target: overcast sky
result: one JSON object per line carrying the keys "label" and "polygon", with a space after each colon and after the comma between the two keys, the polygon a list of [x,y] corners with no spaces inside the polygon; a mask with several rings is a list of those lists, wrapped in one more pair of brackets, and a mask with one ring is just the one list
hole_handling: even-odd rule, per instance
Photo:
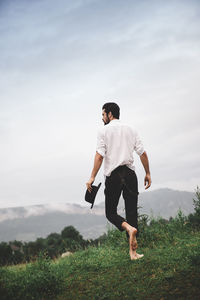
{"label": "overcast sky", "polygon": [[[85,184],[91,173],[96,146],[96,137],[98,129],[103,125],[101,118],[101,106],[108,101],[115,101],[121,106],[121,121],[126,122],[137,130],[142,139],[149,157],[153,183],[151,190],[166,187],[180,190],[193,191],[200,182],[200,123],[199,119],[200,105],[199,83],[200,79],[200,2],[192,0],[188,1],[128,0],[33,0],[0,0],[0,207],[16,206],[47,203],[63,203],[68,202],[84,205]],[[144,173],[139,157],[135,154],[136,172],[138,176],[140,193],[144,191],[143,183]],[[97,203],[104,200],[103,186],[97,197]],[[102,169],[97,176],[96,183],[104,182]]]}

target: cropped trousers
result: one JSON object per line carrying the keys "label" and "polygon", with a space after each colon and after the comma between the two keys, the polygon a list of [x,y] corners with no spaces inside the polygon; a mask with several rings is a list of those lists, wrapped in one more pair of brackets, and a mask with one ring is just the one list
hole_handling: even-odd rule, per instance
{"label": "cropped trousers", "polygon": [[[121,231],[125,230],[121,226],[124,221],[125,221],[132,226],[138,229],[138,219],[137,221],[138,216],[137,212],[138,194],[138,182],[137,178],[136,173],[125,165],[118,167],[112,171],[111,175],[106,177],[104,195],[105,193],[105,210],[106,218],[113,224]],[[125,205],[125,218],[117,214],[117,208],[121,194],[122,194],[124,199]],[[128,238],[128,233],[127,236]]]}

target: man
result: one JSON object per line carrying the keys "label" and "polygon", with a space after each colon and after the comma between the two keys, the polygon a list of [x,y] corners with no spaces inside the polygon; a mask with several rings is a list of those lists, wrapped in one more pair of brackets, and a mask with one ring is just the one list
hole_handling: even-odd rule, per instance
{"label": "man", "polygon": [[[137,132],[127,125],[121,123],[119,119],[120,113],[120,108],[116,103],[110,102],[103,105],[102,110],[102,120],[106,126],[98,133],[96,154],[94,161],[94,166],[89,180],[86,184],[88,191],[91,192],[92,188],[91,186],[101,166],[104,158],[105,192],[105,211],[107,219],[117,227],[121,231],[126,230],[126,233],[129,239],[129,252],[131,260],[134,260],[142,257],[144,255],[136,253],[137,243],[136,235],[138,231],[137,218],[138,183],[134,165],[133,152],[136,151],[140,158],[146,173],[144,181],[145,189],[149,188],[151,184],[151,179],[148,158]],[[117,214],[117,208],[121,192],[125,201],[125,205],[126,219]]]}

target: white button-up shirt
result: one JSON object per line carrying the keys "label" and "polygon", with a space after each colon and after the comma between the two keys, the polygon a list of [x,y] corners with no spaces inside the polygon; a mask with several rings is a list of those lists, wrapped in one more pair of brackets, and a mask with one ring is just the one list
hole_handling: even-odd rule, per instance
{"label": "white button-up shirt", "polygon": [[135,170],[133,154],[134,150],[139,156],[143,154],[144,148],[141,140],[139,137],[138,133],[129,126],[121,123],[119,119],[114,119],[109,123],[102,128],[98,133],[97,140],[97,146],[96,150],[100,155],[104,157],[104,176],[110,176],[111,172],[116,168],[121,165],[125,165],[131,169]]}

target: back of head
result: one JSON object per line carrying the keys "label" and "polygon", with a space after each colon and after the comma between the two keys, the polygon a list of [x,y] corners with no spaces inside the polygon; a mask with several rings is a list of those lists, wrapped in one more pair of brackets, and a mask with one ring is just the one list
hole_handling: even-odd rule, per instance
{"label": "back of head", "polygon": [[118,105],[116,103],[112,102],[107,102],[109,103],[105,103],[102,108],[103,109],[104,109],[107,114],[110,112],[111,112],[114,118],[119,119],[120,113],[120,109]]}

